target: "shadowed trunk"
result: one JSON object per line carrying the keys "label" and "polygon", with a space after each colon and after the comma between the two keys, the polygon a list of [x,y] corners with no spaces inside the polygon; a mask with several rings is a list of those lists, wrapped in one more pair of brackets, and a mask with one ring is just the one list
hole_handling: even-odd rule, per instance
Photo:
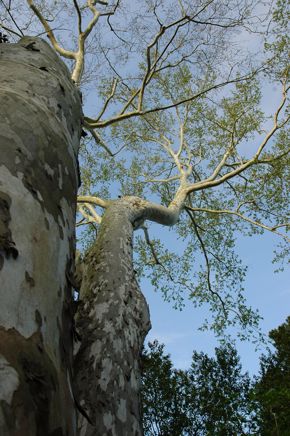
{"label": "shadowed trunk", "polygon": [[138,205],[128,199],[122,199],[111,203],[104,215],[97,240],[83,262],[82,282],[77,322],[77,330],[81,337],[81,343],[75,357],[75,376],[79,400],[96,428],[89,424],[85,417],[79,416],[80,435],[111,436],[138,436],[142,434],[139,409],[139,360],[144,338],[150,328],[150,324],[148,306],[138,286],[133,268],[132,243],[134,223],[138,215]]}
{"label": "shadowed trunk", "polygon": [[76,194],[78,185],[77,159],[82,113],[79,93],[71,80],[67,69],[47,43],[39,39],[25,37],[17,44],[0,44],[0,225],[0,379],[0,436],[70,435],[74,436],[76,432],[75,406],[70,383],[72,348],[72,301],[70,276],[73,272],[75,242],[74,237]]}

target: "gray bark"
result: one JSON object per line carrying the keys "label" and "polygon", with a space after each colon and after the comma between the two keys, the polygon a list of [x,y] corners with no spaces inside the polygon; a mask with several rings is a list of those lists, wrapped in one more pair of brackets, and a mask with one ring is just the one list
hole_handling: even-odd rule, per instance
{"label": "gray bark", "polygon": [[0,44],[0,279],[0,432],[1,436],[76,435],[76,415],[71,385],[72,329],[72,298],[70,277],[73,273],[74,233],[76,196],[78,184],[77,156],[82,118],[79,92],[71,80],[67,69],[47,43],[38,39],[24,38],[17,44]]}
{"label": "gray bark", "polygon": [[139,360],[144,338],[150,327],[148,307],[135,278],[132,255],[133,229],[147,217],[159,221],[164,211],[134,197],[111,202],[105,214],[96,243],[85,260],[77,324],[81,340],[75,351],[75,362],[73,366],[73,325],[74,305],[72,294],[75,242],[74,235],[76,196],[79,181],[77,159],[82,116],[79,92],[70,79],[68,70],[45,41],[24,37],[19,44],[0,45],[0,158],[0,296],[1,300],[0,325],[0,434],[4,436],[27,436],[96,435],[137,436],[142,434],[139,406]]}
{"label": "gray bark", "polygon": [[80,416],[79,424],[81,436],[138,436],[142,434],[139,406],[139,360],[144,338],[150,327],[149,312],[147,304],[138,286],[133,268],[132,243],[134,225],[140,218],[140,205],[138,199],[126,198],[111,203],[104,215],[96,243],[84,260],[83,267],[79,307],[76,325],[81,341],[76,353],[74,361],[75,378],[78,398],[92,421],[92,426],[85,418]]}

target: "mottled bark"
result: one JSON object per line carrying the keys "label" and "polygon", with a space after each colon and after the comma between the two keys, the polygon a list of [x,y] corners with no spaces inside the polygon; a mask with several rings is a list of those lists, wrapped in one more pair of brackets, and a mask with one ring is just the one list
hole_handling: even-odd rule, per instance
{"label": "mottled bark", "polygon": [[83,408],[85,409],[94,425],[90,425],[86,419],[80,415],[79,425],[81,436],[138,436],[142,434],[139,409],[139,360],[144,338],[150,327],[148,306],[138,286],[133,268],[132,249],[133,227],[140,217],[140,203],[138,199],[127,198],[111,202],[104,215],[97,240],[83,262],[83,275],[80,296],[80,301],[76,326],[81,337],[81,341],[75,357],[75,378],[77,389],[77,395]]}
{"label": "mottled bark", "polygon": [[70,382],[70,375],[72,339],[72,301],[70,279],[73,267],[75,208],[78,183],[77,156],[80,135],[81,105],[79,93],[69,76],[68,70],[47,43],[39,39],[24,38],[17,44],[1,44],[0,49],[0,276],[0,432],[1,436],[76,435],[75,407]]}

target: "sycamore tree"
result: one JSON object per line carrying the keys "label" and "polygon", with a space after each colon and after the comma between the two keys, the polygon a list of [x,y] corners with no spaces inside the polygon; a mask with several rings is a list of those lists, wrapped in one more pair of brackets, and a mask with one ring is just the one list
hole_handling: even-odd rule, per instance
{"label": "sycamore tree", "polygon": [[[139,409],[139,357],[144,338],[150,327],[149,310],[138,284],[138,276],[147,275],[167,299],[179,308],[187,298],[195,305],[207,304],[213,316],[206,324],[220,335],[227,326],[238,325],[242,337],[257,328],[259,315],[245,304],[242,285],[245,270],[234,250],[236,231],[249,235],[266,231],[275,233],[280,240],[276,260],[284,259],[287,252],[287,182],[289,129],[288,124],[287,3],[279,0],[276,5],[246,0],[157,0],[119,1],[1,0],[1,28],[5,38],[1,38],[1,187],[0,192],[1,342],[1,432],[6,435],[137,435],[142,434]],[[178,243],[173,251],[159,239],[150,237],[150,222],[172,228]],[[84,247],[75,271],[75,225],[85,230],[77,234]],[[272,89],[271,104],[262,100],[266,88]],[[82,182],[77,198],[80,166]]]}

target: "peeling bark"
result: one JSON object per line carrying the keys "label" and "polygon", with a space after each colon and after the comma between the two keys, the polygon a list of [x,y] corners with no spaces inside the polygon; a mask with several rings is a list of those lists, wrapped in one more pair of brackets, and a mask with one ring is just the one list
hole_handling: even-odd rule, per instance
{"label": "peeling bark", "polygon": [[82,119],[80,95],[70,78],[67,69],[47,43],[41,39],[24,37],[18,44],[1,44],[0,49],[0,209],[0,290],[1,307],[0,316],[0,375],[1,385],[0,408],[0,434],[4,436],[76,435],[75,406],[70,384],[69,367],[72,357],[72,292],[68,277],[73,273],[75,208],[78,183],[77,157]]}
{"label": "peeling bark", "polygon": [[139,406],[139,360],[144,338],[150,328],[149,310],[146,302],[138,286],[133,268],[132,243],[134,223],[140,214],[139,207],[131,200],[126,198],[111,203],[105,213],[96,242],[83,262],[82,281],[76,327],[81,337],[81,342],[75,356],[74,366],[77,396],[94,425],[90,425],[86,419],[79,415],[79,434],[83,436],[138,436],[142,434]]}

